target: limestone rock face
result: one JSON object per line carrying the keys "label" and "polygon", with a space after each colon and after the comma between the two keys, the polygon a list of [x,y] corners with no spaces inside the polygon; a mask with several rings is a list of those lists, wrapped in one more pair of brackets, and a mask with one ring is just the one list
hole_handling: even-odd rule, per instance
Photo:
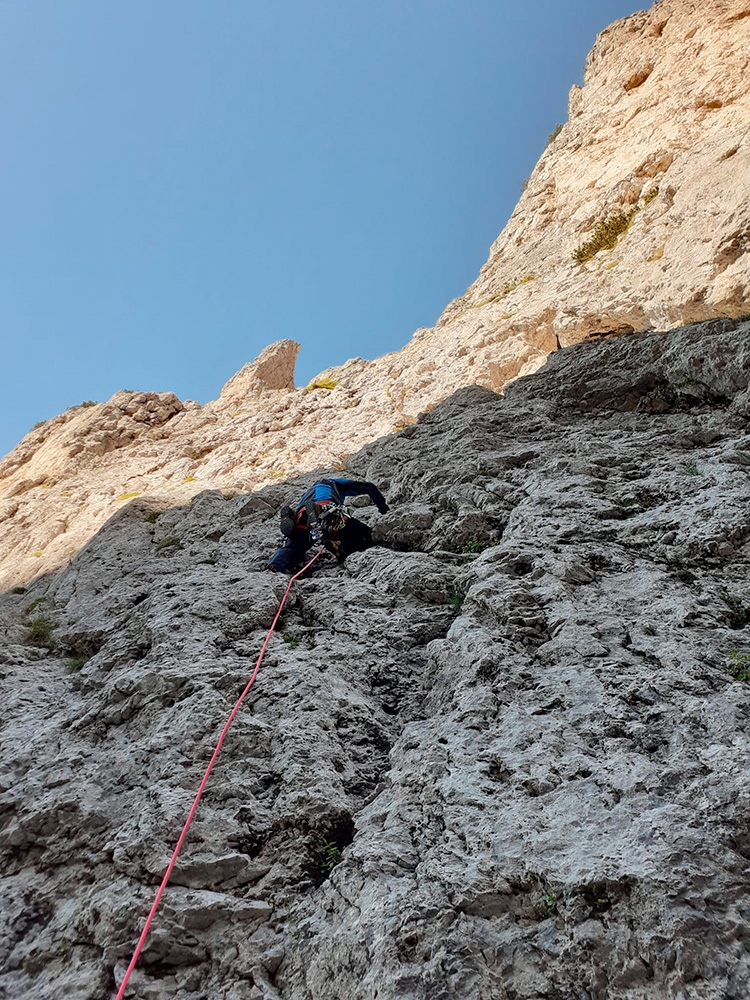
{"label": "limestone rock face", "polygon": [[[504,398],[481,386],[464,388],[405,430],[368,445],[350,459],[344,471],[380,483],[391,507],[387,516],[357,505],[380,544],[339,566],[328,560],[294,587],[291,604],[245,706],[231,727],[128,994],[146,1000],[528,1000],[595,997],[599,1000],[741,1000],[750,986],[750,685],[750,324],[725,320],[663,333],[634,334],[556,351],[543,371],[510,386]],[[0,995],[19,1000],[113,997],[222,724],[250,672],[287,580],[263,571],[277,532],[277,510],[314,479],[310,475],[242,496],[207,490],[160,513],[145,495],[127,500],[64,569],[0,596],[0,852]],[[146,398],[110,414],[116,434],[134,434],[141,447],[175,421],[194,418],[168,399]],[[58,426],[74,440],[82,414],[74,412]]]}
{"label": "limestone rock face", "polygon": [[[549,351],[610,331],[661,329],[723,315],[737,317],[750,312],[750,93],[746,83],[750,67],[750,9],[747,0],[662,0],[650,9],[615,23],[600,34],[586,64],[583,88],[572,88],[568,121],[543,153],[508,224],[495,243],[479,277],[464,296],[450,303],[433,331],[420,331],[397,359],[404,372],[397,375],[399,400],[411,411],[414,398],[436,400],[446,383],[465,384],[470,369],[475,381],[495,389],[539,366]],[[436,385],[428,386],[427,365],[433,365]],[[594,246],[609,242],[610,249],[584,248],[598,234]]]}
{"label": "limestone rock face", "polygon": [[218,400],[205,406],[189,401],[182,403],[171,393],[117,393],[107,404],[77,406],[32,431],[0,464],[0,588],[22,585],[39,574],[62,567],[118,510],[135,497],[148,495],[156,507],[171,507],[210,487],[228,494],[250,490],[262,483],[277,482],[304,470],[324,465],[340,468],[346,457],[362,443],[394,430],[394,415],[386,406],[378,410],[378,393],[373,390],[369,396],[352,387],[293,389],[292,371],[299,344],[285,340],[266,349],[254,363],[246,366],[225,386]]}
{"label": "limestone rock face", "polygon": [[236,410],[264,390],[295,390],[294,374],[296,360],[301,345],[291,340],[284,340],[275,343],[266,348],[255,361],[246,365],[226,383],[218,399],[213,405],[212,409],[219,410],[230,408]]}
{"label": "limestone rock face", "polygon": [[434,329],[419,329],[402,350],[369,362],[358,358],[322,373],[306,388],[294,389],[294,365],[299,345],[288,339],[272,345],[228,381],[217,400],[204,406],[163,393],[117,393],[107,404],[74,408],[31,432],[0,464],[0,586],[19,585],[62,566],[134,495],[148,495],[162,508],[185,502],[202,490],[247,491],[323,466],[340,469],[348,456],[368,442],[406,426],[464,385],[478,384],[499,392],[512,379],[537,371],[551,351],[604,333],[656,329],[720,316],[739,317],[750,312],[750,22],[748,0],[662,0],[650,9],[613,24],[600,35],[587,61],[583,88],[572,88],[569,120],[545,150],[516,208],[476,282],[446,309]]}

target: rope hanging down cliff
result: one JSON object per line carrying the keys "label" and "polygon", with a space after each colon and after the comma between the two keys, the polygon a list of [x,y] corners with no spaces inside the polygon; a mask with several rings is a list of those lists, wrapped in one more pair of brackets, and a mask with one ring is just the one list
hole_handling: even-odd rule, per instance
{"label": "rope hanging down cliff", "polygon": [[169,863],[157,892],[131,960],[116,995],[116,1000],[122,1000],[130,977],[145,943],[151,924],[176,862],[181,848],[193,819],[214,764],[217,758],[226,735],[232,722],[257,675],[267,647],[273,633],[293,584],[302,574],[312,566],[326,548],[322,546],[312,558],[301,570],[291,577],[263,643],[253,671],[248,682],[233,708],[222,730],[212,756],[206,769]]}

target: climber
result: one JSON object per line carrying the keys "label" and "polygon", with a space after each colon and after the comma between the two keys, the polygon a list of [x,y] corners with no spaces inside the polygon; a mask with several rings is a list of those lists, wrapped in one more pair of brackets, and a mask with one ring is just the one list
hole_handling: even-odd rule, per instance
{"label": "climber", "polygon": [[346,499],[363,494],[369,496],[382,515],[388,511],[388,505],[377,487],[371,483],[336,478],[319,480],[301,496],[295,509],[287,505],[280,510],[281,531],[286,537],[284,545],[277,550],[268,562],[268,569],[278,572],[293,573],[299,568],[308,549],[315,545],[324,545],[342,563],[352,552],[365,550],[373,545],[371,527],[345,513],[343,505]]}

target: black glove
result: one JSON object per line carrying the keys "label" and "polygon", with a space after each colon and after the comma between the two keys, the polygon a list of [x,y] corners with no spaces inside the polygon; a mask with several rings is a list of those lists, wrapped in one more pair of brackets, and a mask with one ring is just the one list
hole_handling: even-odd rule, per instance
{"label": "black glove", "polygon": [[380,505],[379,504],[378,509],[381,514],[386,514],[389,510],[387,503],[384,503]]}

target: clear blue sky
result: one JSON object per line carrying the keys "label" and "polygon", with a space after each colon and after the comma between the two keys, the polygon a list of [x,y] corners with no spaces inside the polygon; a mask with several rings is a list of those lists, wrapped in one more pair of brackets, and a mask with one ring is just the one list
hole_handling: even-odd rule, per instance
{"label": "clear blue sky", "polygon": [[204,402],[217,396],[223,383],[267,344],[287,336],[302,341],[297,384],[351,356],[373,357],[402,346],[417,327],[432,325],[447,302],[473,281],[555,124],[565,120],[568,87],[581,82],[584,59],[599,29],[639,8],[636,0],[423,0],[257,2],[251,0],[4,0],[0,5],[0,243],[1,455],[36,423],[86,399],[104,400],[119,388],[166,390]]}

